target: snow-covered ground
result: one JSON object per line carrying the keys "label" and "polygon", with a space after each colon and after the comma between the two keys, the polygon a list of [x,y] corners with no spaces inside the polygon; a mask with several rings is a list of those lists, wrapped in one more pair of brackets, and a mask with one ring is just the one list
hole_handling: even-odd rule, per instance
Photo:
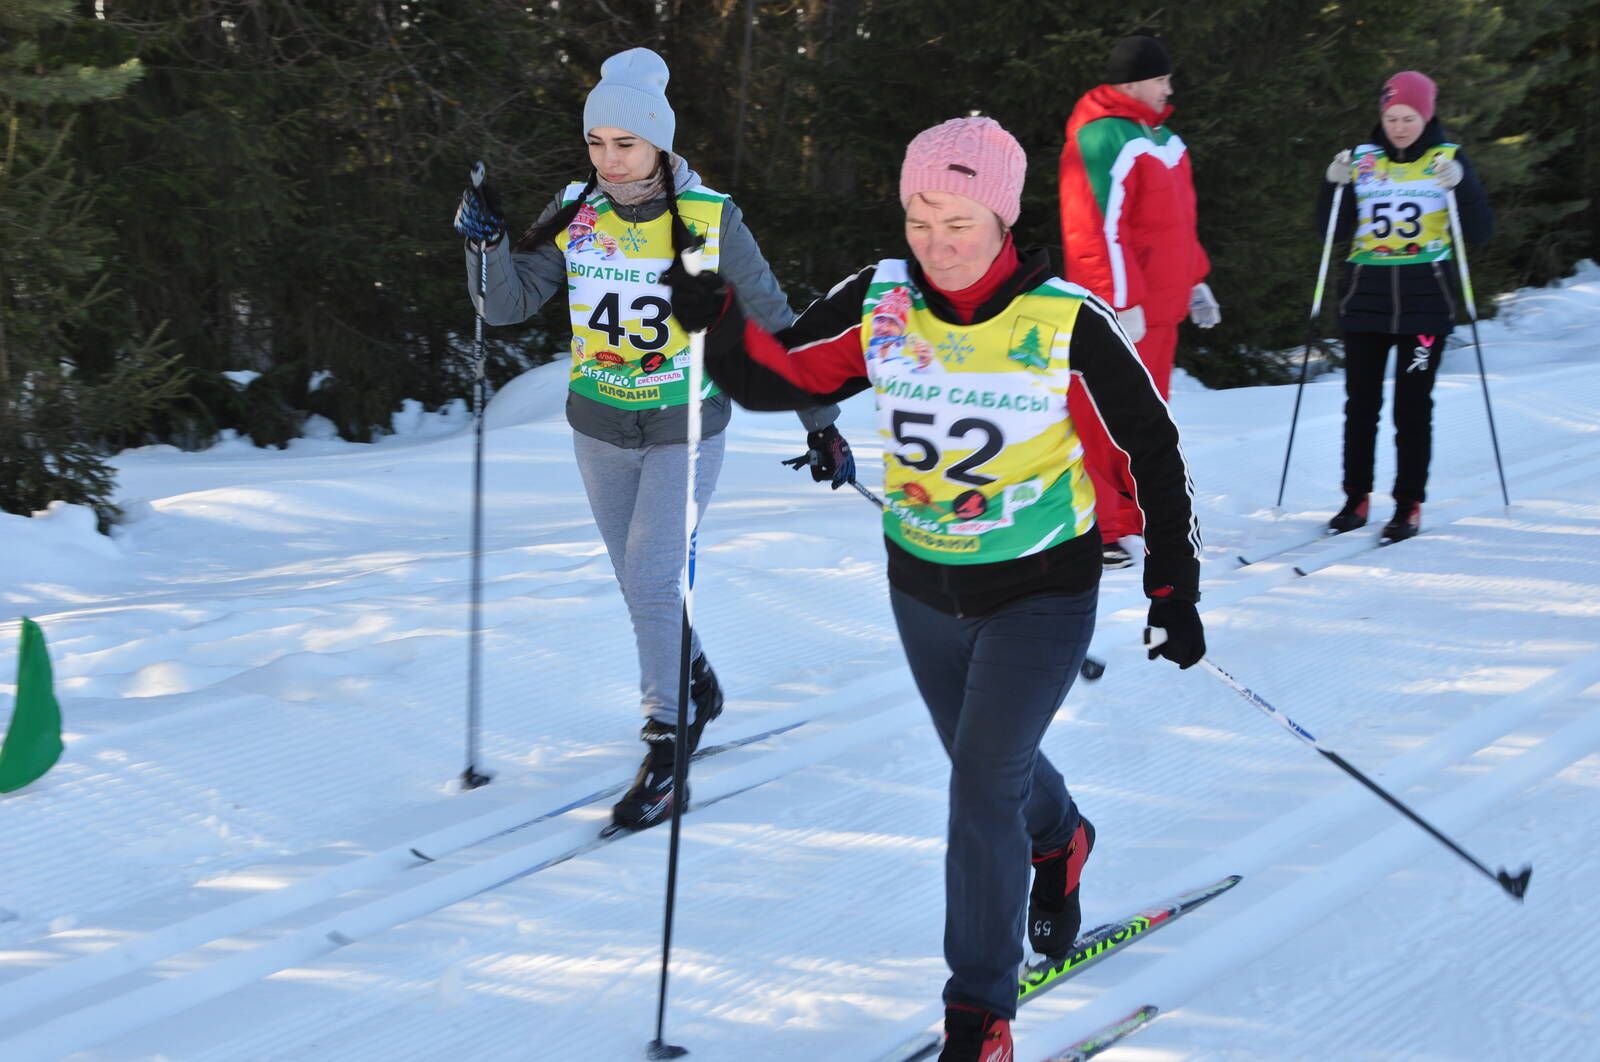
{"label": "snow-covered ground", "polygon": [[[194,455],[155,446],[118,458],[127,524],[107,541],[79,509],[0,521],[0,681],[13,674],[18,615],[39,619],[50,644],[68,731],[64,760],[42,782],[0,800],[0,1059],[638,1059],[654,1032],[667,830],[560,859],[600,826],[610,799],[584,800],[629,778],[637,760],[636,666],[625,612],[580,489],[561,408],[563,369],[544,367],[497,396],[488,431],[484,748],[496,782],[467,794],[453,784],[462,764],[471,441],[465,417],[401,413],[396,434],[373,446],[312,437],[272,453],[234,442]],[[1045,742],[1100,832],[1082,887],[1088,925],[1234,871],[1240,887],[1026,1007],[1015,1026],[1020,1059],[1040,1059],[1146,1002],[1164,1013],[1105,1059],[1600,1059],[1600,923],[1591,915],[1600,868],[1600,267],[1545,290],[1518,292],[1482,333],[1513,507],[1502,508],[1471,346],[1451,349],[1437,387],[1435,462],[1421,538],[1379,552],[1373,529],[1242,567],[1234,559],[1310,536],[1338,502],[1342,383],[1336,373],[1307,387],[1283,515],[1272,513],[1293,387],[1176,391],[1207,544],[1203,608],[1212,658],[1494,866],[1536,867],[1522,907],[1210,677],[1143,659],[1137,573],[1107,576],[1095,649],[1110,665],[1102,682],[1073,689]],[[700,1060],[871,1060],[939,1016],[946,764],[910,682],[888,612],[876,513],[854,492],[832,493],[779,466],[803,440],[791,416],[737,414],[720,489],[702,528],[697,616],[731,700],[707,744],[803,723],[699,766],[684,836],[667,1033]],[[863,397],[842,421],[871,482],[881,450]],[[1392,475],[1391,427],[1384,425],[1378,483]]]}

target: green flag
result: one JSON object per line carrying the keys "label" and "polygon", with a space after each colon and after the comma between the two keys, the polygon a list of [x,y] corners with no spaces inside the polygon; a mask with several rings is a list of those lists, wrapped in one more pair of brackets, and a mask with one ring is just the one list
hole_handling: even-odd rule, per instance
{"label": "green flag", "polygon": [[22,626],[15,706],[4,742],[0,747],[0,793],[17,790],[40,778],[54,765],[63,750],[60,709],[53,692],[53,676],[42,632],[36,623],[24,617]]}

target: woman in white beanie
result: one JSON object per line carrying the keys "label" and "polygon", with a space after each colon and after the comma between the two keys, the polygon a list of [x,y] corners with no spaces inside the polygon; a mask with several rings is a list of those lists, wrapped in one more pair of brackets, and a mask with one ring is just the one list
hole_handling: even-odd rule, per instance
{"label": "woman in white beanie", "polygon": [[[572,361],[567,409],[580,474],[630,614],[639,656],[646,756],[632,787],[612,810],[615,824],[637,830],[670,818],[681,654],[685,484],[687,472],[687,331],[675,320],[660,275],[695,238],[704,238],[705,268],[720,271],[739,287],[741,310],[770,329],[783,328],[794,316],[735,203],[707,186],[673,150],[676,117],[664,94],[670,72],[660,55],[639,47],[608,58],[584,108],[583,129],[593,169],[587,181],[568,185],[512,248],[493,191],[468,188],[456,217],[456,230],[467,237],[468,288],[477,301],[479,249],[484,255],[488,291],[479,309],[488,324],[520,323],[564,290],[570,303]],[[810,404],[800,414],[808,433],[808,454],[795,462],[838,488],[855,475],[848,445],[832,425],[838,409]],[[731,405],[715,389],[702,400],[703,436],[697,465],[696,502],[702,514],[718,479]],[[707,723],[722,711],[723,694],[696,636],[692,634],[690,751]]]}
{"label": "woman in white beanie", "polygon": [[1067,404],[1068,390],[1085,389],[1128,461],[1146,522],[1148,621],[1169,634],[1157,654],[1188,668],[1205,653],[1198,601],[1199,540],[1177,428],[1111,308],[1086,290],[1054,276],[1044,251],[1018,251],[1009,232],[1019,213],[1027,159],[1018,142],[992,119],[969,116],[925,130],[909,144],[901,170],[900,197],[912,260],[886,258],[841,282],[776,335],[746,318],[723,277],[669,273],[674,311],[687,328],[707,328],[707,370],[717,384],[749,409],[792,409],[873,390],[884,444],[885,533],[891,601],[910,669],[952,763],[946,877],[944,1062],[995,1062],[1012,1057],[1009,1022],[1015,1016],[1024,931],[1037,951],[1055,958],[1070,952],[1080,925],[1079,880],[1096,835],[1039,745],[1084,659],[1094,624],[1102,563],[1093,490]]}

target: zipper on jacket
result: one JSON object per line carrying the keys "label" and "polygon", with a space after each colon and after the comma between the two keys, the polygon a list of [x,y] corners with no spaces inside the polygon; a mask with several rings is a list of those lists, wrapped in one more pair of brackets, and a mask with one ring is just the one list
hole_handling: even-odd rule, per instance
{"label": "zipper on jacket", "polygon": [[1456,322],[1457,312],[1456,305],[1447,276],[1443,272],[1438,262],[1430,262],[1436,281],[1447,304],[1452,324]]}
{"label": "zipper on jacket", "polygon": [[1358,289],[1360,276],[1365,264],[1358,263],[1354,267],[1351,274],[1349,286],[1346,294],[1339,305],[1338,311],[1340,315],[1344,315],[1347,311],[1349,303]]}
{"label": "zipper on jacket", "polygon": [[1398,334],[1401,314],[1400,297],[1399,272],[1398,267],[1389,267],[1389,272],[1391,276],[1391,293],[1393,310],[1390,334]]}

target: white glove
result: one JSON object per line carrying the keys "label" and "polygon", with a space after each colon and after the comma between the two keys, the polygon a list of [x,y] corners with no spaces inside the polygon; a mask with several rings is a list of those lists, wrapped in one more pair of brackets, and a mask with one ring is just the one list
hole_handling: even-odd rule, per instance
{"label": "white glove", "polygon": [[1336,155],[1325,171],[1326,182],[1341,185],[1352,182],[1354,170],[1352,162],[1353,154],[1351,150],[1345,149]]}
{"label": "white glove", "polygon": [[1434,163],[1433,170],[1433,177],[1447,190],[1454,189],[1460,182],[1464,175],[1463,166],[1453,159],[1441,158]]}
{"label": "white glove", "polygon": [[1138,343],[1146,335],[1146,325],[1144,312],[1141,306],[1136,305],[1117,312],[1117,316],[1119,323],[1131,342]]}
{"label": "white glove", "polygon": [[1208,285],[1202,281],[1192,288],[1189,306],[1189,316],[1191,321],[1202,329],[1209,329],[1220,323],[1221,319],[1220,307]]}

